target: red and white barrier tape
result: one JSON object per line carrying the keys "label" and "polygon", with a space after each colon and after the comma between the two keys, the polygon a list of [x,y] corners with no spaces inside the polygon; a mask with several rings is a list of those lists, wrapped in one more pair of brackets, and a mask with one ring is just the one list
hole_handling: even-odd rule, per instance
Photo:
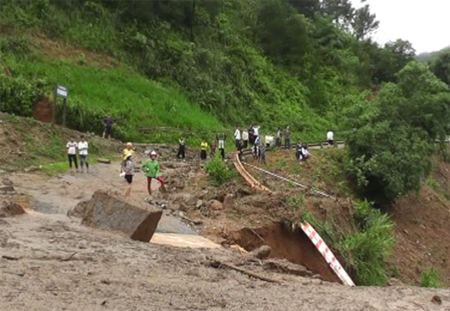
{"label": "red and white barrier tape", "polygon": [[355,286],[355,284],[336,258],[332,252],[317,232],[309,223],[306,222],[301,224],[301,228],[315,246],[320,253],[335,273],[344,284],[350,286]]}

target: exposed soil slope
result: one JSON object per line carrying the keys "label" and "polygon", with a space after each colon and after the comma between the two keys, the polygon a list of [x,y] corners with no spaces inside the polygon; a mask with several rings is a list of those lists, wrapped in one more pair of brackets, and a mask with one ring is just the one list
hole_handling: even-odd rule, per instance
{"label": "exposed soil slope", "polygon": [[[351,191],[345,180],[342,167],[342,150],[325,148],[321,150],[311,150],[313,156],[306,162],[301,165],[294,160],[293,152],[279,150],[266,153],[267,166],[255,161],[251,157],[247,157],[247,161],[277,174],[316,188],[336,197],[335,201],[316,195],[310,191],[292,187],[289,183],[271,177],[248,167],[249,172],[271,189],[276,190],[284,196],[268,196],[264,195],[260,198],[252,196],[250,200],[239,200],[237,209],[239,213],[231,212],[226,222],[232,222],[257,228],[262,227],[261,222],[267,221],[263,224],[285,218],[295,221],[299,219],[302,210],[306,209],[313,213],[317,218],[333,222],[344,231],[349,226],[353,225],[351,218],[351,207],[348,195]],[[394,207],[388,211],[396,225],[395,229],[396,243],[393,255],[387,259],[391,270],[391,276],[398,278],[407,284],[418,285],[421,275],[425,268],[435,267],[439,272],[441,286],[450,286],[450,236],[449,232],[450,224],[449,196],[450,190],[450,164],[435,159],[435,169],[428,181],[423,183],[420,193],[412,193],[395,203]],[[294,206],[286,203],[285,196],[297,196],[299,193],[304,198]],[[251,206],[246,206],[241,203],[252,201]],[[226,228],[234,227],[231,223],[227,223]]]}

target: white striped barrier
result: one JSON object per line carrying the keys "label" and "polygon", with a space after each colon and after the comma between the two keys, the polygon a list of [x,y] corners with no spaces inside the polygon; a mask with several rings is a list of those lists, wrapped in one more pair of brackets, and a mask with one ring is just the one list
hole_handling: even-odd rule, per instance
{"label": "white striped barrier", "polygon": [[350,286],[355,286],[355,284],[339,262],[332,252],[328,247],[324,241],[313,227],[309,223],[305,222],[306,223],[301,223],[301,228],[314,245],[319,252],[342,282],[344,284]]}

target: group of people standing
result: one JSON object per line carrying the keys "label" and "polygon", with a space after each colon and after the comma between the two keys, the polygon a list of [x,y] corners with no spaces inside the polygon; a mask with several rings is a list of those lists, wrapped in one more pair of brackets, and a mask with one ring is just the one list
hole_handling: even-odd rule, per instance
{"label": "group of people standing", "polygon": [[[265,163],[265,154],[268,143],[264,144],[261,142],[260,125],[254,124],[247,129],[242,130],[237,125],[234,132],[234,142],[236,150],[241,155],[243,150],[251,146],[255,158]],[[68,158],[70,170],[73,172],[73,166],[77,172],[79,172],[78,159],[80,164],[81,172],[84,172],[84,166],[89,173],[89,168],[88,153],[89,145],[82,134],[78,143],[73,136],[66,145],[66,151]],[[157,160],[158,155],[155,151],[151,151],[147,160],[142,165],[142,169],[147,179],[147,189],[150,197],[152,194],[151,184],[153,179],[159,182],[161,191],[165,191],[165,184],[163,178],[159,176],[160,170],[159,162]],[[124,177],[128,185],[125,194],[126,197],[130,196],[135,168],[133,161],[134,151],[132,143],[127,143],[122,155],[121,170],[121,176]],[[214,156],[218,148],[221,159],[225,161],[225,142],[228,135],[221,133],[216,135],[216,140],[212,140],[209,146],[205,139],[203,139],[200,146],[200,159],[206,161],[209,147],[210,156]],[[283,130],[279,127],[276,134],[275,145],[280,148],[284,137],[284,149],[290,149],[290,130],[288,126]],[[299,141],[295,146],[295,156],[298,161],[302,162],[309,158],[310,154],[308,150],[308,145]],[[176,157],[184,160],[186,156],[186,142],[184,137],[180,137],[178,151]],[[104,121],[105,129],[103,135],[104,138],[110,138],[111,134],[112,122],[111,117],[108,116]],[[328,130],[326,136],[326,140],[330,146],[334,145],[334,134],[332,130]]]}
{"label": "group of people standing", "polygon": [[72,136],[69,141],[66,145],[66,153],[68,157],[69,165],[71,171],[73,172],[73,165],[78,174],[79,170],[77,155],[78,154],[80,164],[81,172],[84,173],[84,165],[86,168],[87,172],[89,172],[88,151],[89,146],[83,135],[80,136],[80,141],[76,142],[74,137]]}
{"label": "group of people standing", "polygon": [[289,149],[290,147],[290,136],[291,134],[289,126],[286,126],[286,127],[283,131],[281,127],[278,128],[276,136],[276,146],[281,148],[283,139],[284,136],[284,145],[285,149]]}
{"label": "group of people standing", "polygon": [[[160,166],[157,160],[158,155],[156,151],[152,151],[148,153],[149,157],[142,165],[141,170],[145,174],[147,181],[147,189],[149,196],[146,200],[150,199],[152,194],[152,190],[151,185],[153,180],[159,182],[161,191],[165,193],[165,184],[164,180],[160,174]],[[125,193],[125,197],[129,197],[131,193],[131,186],[133,181],[133,177],[135,172],[135,167],[133,161],[133,157],[135,153],[132,143],[127,143],[125,148],[122,153],[121,173],[120,175],[124,177],[128,184]]]}
{"label": "group of people standing", "polygon": [[248,129],[243,129],[242,132],[240,126],[236,126],[234,134],[235,149],[239,151],[243,149],[247,149],[250,145],[253,146],[257,143],[261,141],[260,136],[260,126],[256,124],[252,124]]}
{"label": "group of people standing", "polygon": [[[211,157],[216,155],[217,149],[222,160],[225,160],[225,141],[228,135],[221,133],[216,135],[216,139],[212,140],[209,145],[206,139],[202,139],[200,146],[200,160],[206,160],[208,155],[208,150],[209,148],[209,153]],[[184,137],[179,137],[178,150],[176,156],[179,159],[185,160],[186,156],[186,143]]]}

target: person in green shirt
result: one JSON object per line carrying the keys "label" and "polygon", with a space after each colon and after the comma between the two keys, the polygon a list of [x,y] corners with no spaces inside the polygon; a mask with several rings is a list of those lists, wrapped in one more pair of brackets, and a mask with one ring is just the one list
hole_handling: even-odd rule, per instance
{"label": "person in green shirt", "polygon": [[157,154],[154,150],[149,154],[150,158],[151,159],[147,159],[144,163],[143,162],[142,169],[147,178],[147,186],[148,192],[151,197],[152,193],[151,186],[152,179],[156,179],[161,185],[160,188],[162,192],[166,191],[164,183],[162,176],[158,176],[160,169],[159,162],[155,159],[157,158]]}

